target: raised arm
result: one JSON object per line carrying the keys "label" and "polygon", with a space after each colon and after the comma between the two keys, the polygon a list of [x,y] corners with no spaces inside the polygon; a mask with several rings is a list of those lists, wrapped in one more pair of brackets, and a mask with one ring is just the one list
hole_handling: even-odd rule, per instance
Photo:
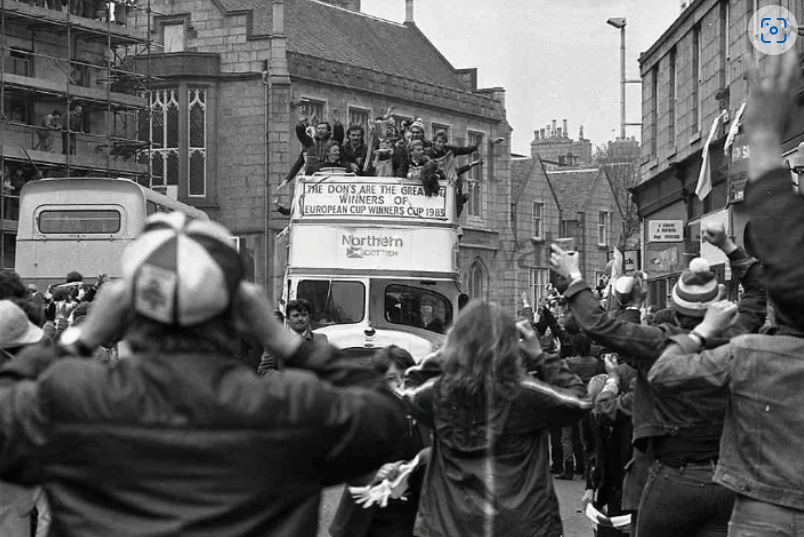
{"label": "raised arm", "polygon": [[298,139],[305,148],[309,148],[314,147],[315,143],[311,137],[307,135],[306,130],[306,122],[301,118],[295,127],[296,134]]}
{"label": "raised arm", "polygon": [[726,386],[730,380],[730,369],[732,357],[732,348],[730,343],[710,350],[702,350],[708,341],[718,336],[736,321],[738,315],[737,306],[727,301],[721,301],[710,305],[702,322],[688,335],[676,335],[671,338],[671,342],[651,369],[648,375],[648,380],[657,392],[672,391],[680,389],[715,390]]}

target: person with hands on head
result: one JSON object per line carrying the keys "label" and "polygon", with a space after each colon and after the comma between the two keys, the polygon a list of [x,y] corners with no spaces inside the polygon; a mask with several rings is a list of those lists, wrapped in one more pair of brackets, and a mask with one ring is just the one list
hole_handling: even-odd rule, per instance
{"label": "person with hands on head", "polygon": [[[634,473],[636,484],[628,483],[629,493],[642,490],[638,504],[637,533],[658,537],[687,533],[698,535],[708,531],[725,532],[733,499],[732,493],[712,483],[725,414],[726,400],[724,393],[709,393],[694,397],[684,391],[657,393],[648,381],[647,374],[673,336],[691,331],[705,314],[707,307],[719,299],[722,289],[705,259],[694,259],[673,288],[672,304],[678,324],[642,325],[608,315],[580,276],[577,254],[565,252],[553,244],[550,266],[566,281],[564,295],[578,325],[594,340],[624,357],[637,371],[632,410],[635,454],[645,454],[653,480],[642,472]],[[713,346],[723,345],[731,336],[758,331],[763,324],[766,312],[766,295],[761,265],[733,243],[719,226],[704,230],[704,237],[727,250],[733,274],[745,289],[739,308],[738,320],[721,339],[707,342]],[[623,507],[634,508],[630,501]]]}
{"label": "person with hands on head", "polygon": [[[316,536],[321,489],[370,472],[390,459],[407,424],[400,400],[385,385],[381,375],[342,356],[334,347],[300,338],[280,325],[263,290],[245,280],[245,265],[232,245],[229,231],[216,223],[191,220],[181,213],[159,213],[148,218],[143,233],[122,253],[122,278],[104,285],[84,323],[65,332],[57,347],[27,349],[0,370],[0,465],[0,479],[27,486],[42,485],[51,503],[53,526],[61,534],[93,537],[155,535],[210,536]],[[288,369],[261,378],[234,357],[242,336],[284,358]],[[96,347],[121,332],[133,355],[111,367],[86,359]]]}
{"label": "person with hands on head", "polygon": [[804,475],[804,461],[801,456],[804,445],[804,419],[801,410],[804,405],[804,359],[804,310],[801,306],[804,280],[801,258],[804,253],[804,200],[801,193],[793,190],[789,171],[781,165],[781,143],[796,104],[795,96],[800,87],[800,68],[795,47],[785,54],[767,57],[765,75],[761,78],[755,65],[749,69],[750,88],[746,113],[746,128],[751,146],[751,156],[745,202],[751,224],[751,238],[768,278],[768,296],[776,314],[776,324],[765,334],[748,334],[733,338],[725,345],[712,349],[709,341],[729,333],[740,312],[732,303],[723,302],[713,305],[692,333],[674,338],[650,371],[649,381],[661,393],[688,390],[699,394],[712,392],[725,393],[729,400],[714,480],[737,494],[729,528],[729,536],[799,535],[804,513],[804,497],[799,476]]}
{"label": "person with hands on head", "polygon": [[[427,467],[415,532],[418,537],[505,535],[509,537],[555,536],[562,533],[562,525],[549,468],[547,430],[551,427],[574,423],[589,411],[591,405],[582,382],[555,356],[543,354],[537,336],[526,319],[518,323],[498,306],[474,299],[460,312],[438,355],[426,360],[410,373],[429,371],[431,376],[418,387],[404,390],[402,394],[412,415],[434,429],[434,443],[430,462]],[[521,353],[538,365],[535,378],[528,376],[523,369]]]}

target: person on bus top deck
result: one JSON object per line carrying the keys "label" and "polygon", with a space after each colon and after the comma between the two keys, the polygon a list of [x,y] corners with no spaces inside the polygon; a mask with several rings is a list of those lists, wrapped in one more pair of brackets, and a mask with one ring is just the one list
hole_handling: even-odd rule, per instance
{"label": "person on bus top deck", "polygon": [[346,130],[346,141],[341,147],[341,160],[346,166],[348,171],[360,175],[365,175],[369,176],[374,175],[373,167],[369,166],[365,173],[363,172],[366,159],[368,156],[368,147],[365,141],[365,129],[360,125],[353,124]]}
{"label": "person on bus top deck", "polygon": [[394,174],[395,177],[408,177],[410,162],[410,145],[415,141],[421,142],[423,150],[431,146],[432,142],[425,140],[424,122],[419,118],[412,123],[408,127],[408,123],[403,121],[400,134],[397,142],[395,146],[392,158]]}
{"label": "person on bus top deck", "polygon": [[308,155],[318,157],[320,161],[326,160],[327,150],[326,145],[330,140],[334,140],[339,144],[343,143],[344,137],[343,125],[340,123],[338,110],[333,110],[334,126],[334,133],[332,125],[325,121],[316,121],[316,133],[314,137],[310,137],[306,131],[306,116],[301,116],[296,126],[296,134],[303,147],[308,151]]}
{"label": "person on bus top deck", "polygon": [[334,173],[340,172],[341,173],[347,171],[347,166],[341,158],[341,147],[339,143],[331,139],[325,146],[326,152],[326,158],[320,162],[317,168],[317,171],[323,173],[329,172]]}
{"label": "person on bus top deck", "polygon": [[[231,232],[212,222],[191,221],[181,213],[151,215],[141,236],[126,248],[121,260],[123,278],[103,286],[84,323],[63,336],[58,347],[26,349],[0,371],[0,480],[27,486],[42,484],[51,501],[53,524],[60,534],[92,537],[137,535],[315,537],[322,489],[367,474],[391,459],[408,424],[399,400],[375,371],[355,364],[332,346],[303,340],[278,324],[264,290],[246,281],[244,264],[231,243]],[[261,378],[233,357],[238,340],[233,333],[265,346],[288,363],[289,369]],[[112,367],[81,358],[121,331],[134,354]]]}
{"label": "person on bus top deck", "polygon": [[[307,300],[301,298],[296,300],[292,300],[287,303],[284,320],[286,321],[288,329],[292,332],[301,336],[304,340],[321,343],[327,343],[329,338],[324,334],[312,332],[311,327],[312,308],[310,304]],[[272,355],[268,349],[264,349],[258,368],[258,374],[264,375],[273,370],[281,369],[283,364]]]}

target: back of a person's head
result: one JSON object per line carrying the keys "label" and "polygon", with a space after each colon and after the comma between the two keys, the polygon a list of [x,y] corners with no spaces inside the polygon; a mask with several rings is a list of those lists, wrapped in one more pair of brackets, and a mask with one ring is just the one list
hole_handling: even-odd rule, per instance
{"label": "back of a person's head", "polygon": [[82,282],[83,280],[83,276],[77,271],[72,271],[67,274],[66,278],[66,282],[69,283]]}
{"label": "back of a person's head", "polygon": [[393,364],[400,371],[404,371],[416,364],[409,352],[396,345],[391,345],[380,349],[373,355],[371,361],[373,369],[380,374],[385,374]]}
{"label": "back of a person's head", "polygon": [[132,288],[133,318],[126,332],[126,338],[134,351],[182,352],[197,351],[233,353],[237,344],[232,313],[232,306],[245,272],[241,258],[232,245],[229,231],[219,224],[191,219],[182,213],[157,213],[149,218],[140,237],[127,247],[122,257],[123,282]]}
{"label": "back of a person's head", "polygon": [[789,293],[781,293],[777,292],[773,289],[769,289],[769,295],[770,301],[773,307],[775,324],[792,328],[804,331],[804,310],[794,294],[792,297]]}
{"label": "back of a person's head", "polygon": [[578,356],[587,357],[591,355],[591,348],[592,340],[582,331],[580,330],[576,333],[571,335],[570,339],[573,349],[574,354]]}
{"label": "back of a person's head", "polygon": [[522,375],[521,363],[519,353],[519,332],[513,318],[500,307],[478,300],[472,300],[460,313],[448,335],[442,350],[442,365],[444,372],[444,385],[459,397],[474,398],[485,395],[504,399],[513,396],[515,387]]}
{"label": "back of a person's head", "polygon": [[676,314],[678,326],[686,330],[690,330],[699,324],[703,318],[709,306],[718,300],[721,295],[721,289],[715,274],[706,260],[702,258],[696,258],[691,261],[688,269],[683,270],[677,282],[674,286],[671,295],[672,307]]}
{"label": "back of a person's head", "polygon": [[23,298],[26,294],[26,288],[19,276],[15,271],[8,269],[0,269],[0,300],[14,298]]}

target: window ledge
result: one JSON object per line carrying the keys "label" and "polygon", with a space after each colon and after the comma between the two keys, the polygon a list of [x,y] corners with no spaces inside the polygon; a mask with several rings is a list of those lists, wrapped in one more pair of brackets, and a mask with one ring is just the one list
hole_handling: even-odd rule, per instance
{"label": "window ledge", "polygon": [[464,231],[470,231],[486,233],[493,234],[498,234],[498,231],[485,227],[485,225],[481,223],[468,223],[462,227]]}
{"label": "window ledge", "polygon": [[692,145],[700,141],[702,136],[701,131],[699,130],[690,137],[689,144]]}

